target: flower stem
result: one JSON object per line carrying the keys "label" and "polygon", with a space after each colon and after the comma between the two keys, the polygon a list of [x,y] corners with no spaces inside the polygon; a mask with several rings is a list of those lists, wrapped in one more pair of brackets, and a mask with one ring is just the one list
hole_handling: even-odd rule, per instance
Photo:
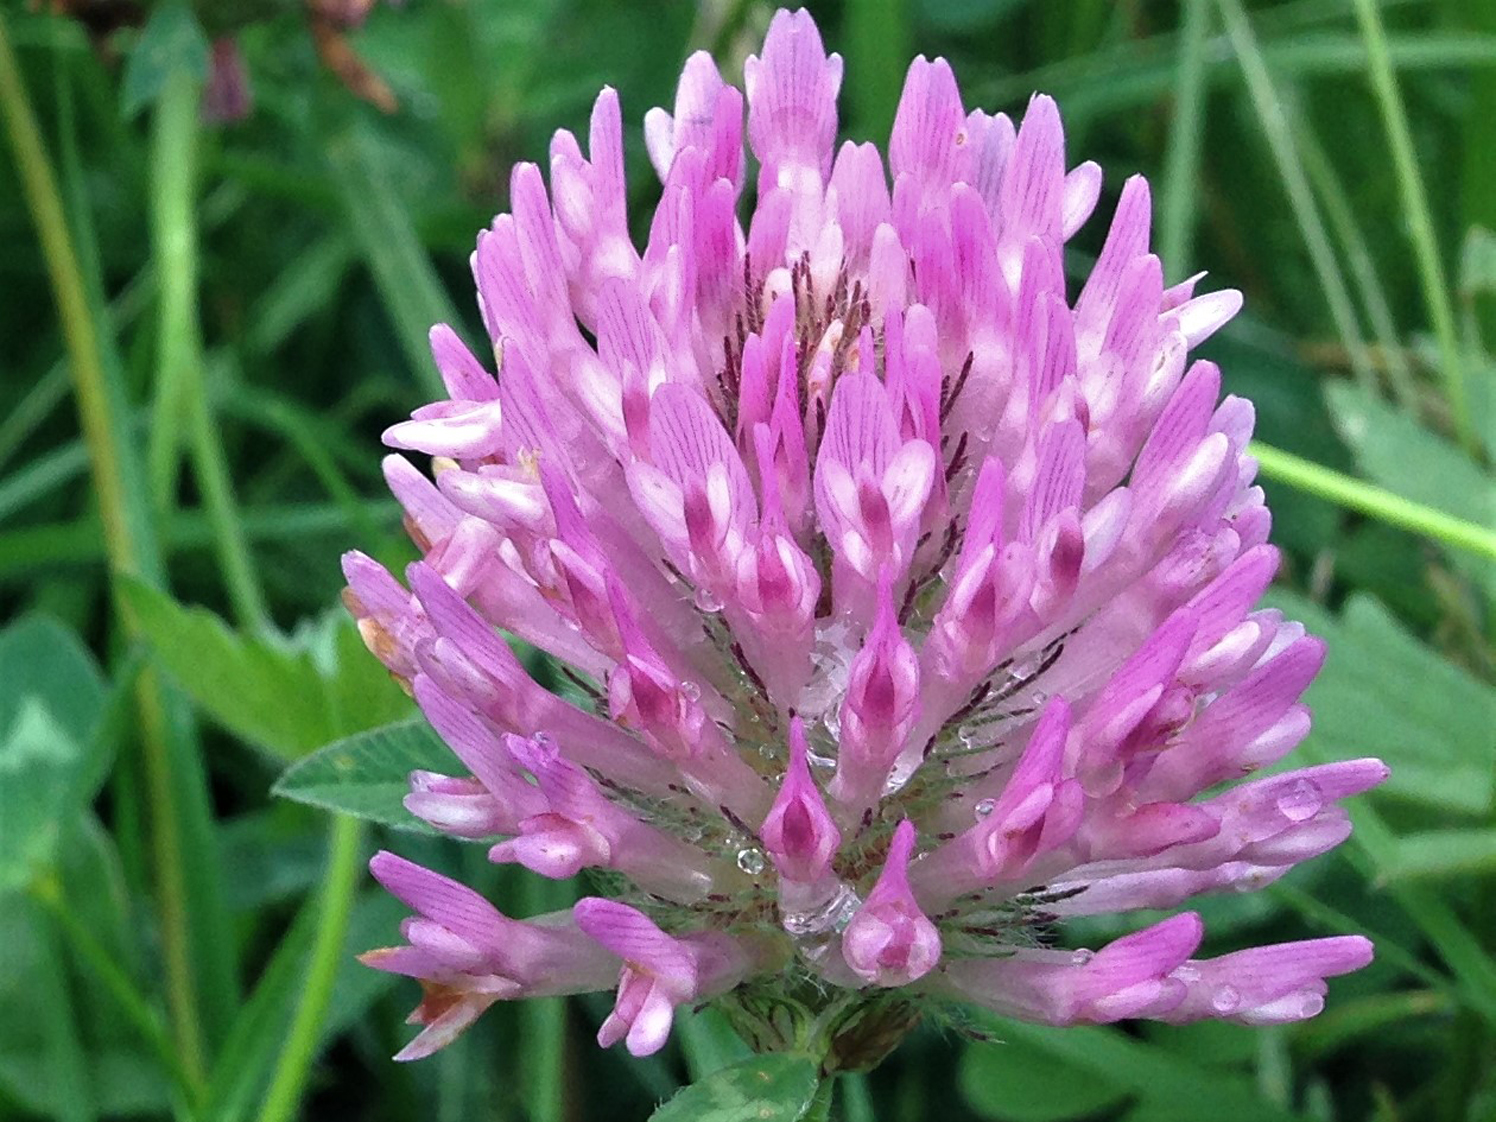
{"label": "flower stem", "polygon": [[1465,391],[1463,358],[1425,188],[1416,163],[1408,122],[1391,63],[1386,36],[1375,0],[1355,0],[1356,12],[1367,51],[1370,78],[1388,136],[1392,164],[1408,222],[1420,280],[1440,352],[1440,363],[1456,434],[1466,450],[1474,454],[1478,448]]}
{"label": "flower stem", "polygon": [[349,921],[361,869],[362,823],[352,817],[338,816],[332,824],[330,849],[316,936],[311,952],[304,989],[259,1116],[259,1122],[287,1122],[295,1116],[312,1064],[316,1056],[338,969],[342,961]]}
{"label": "flower stem", "polygon": [[1264,478],[1275,480],[1391,525],[1416,533],[1452,547],[1467,550],[1488,558],[1496,559],[1496,531],[1409,500],[1393,493],[1272,447],[1254,442],[1247,451],[1258,460]]}
{"label": "flower stem", "polygon": [[836,1076],[829,1076],[822,1079],[817,1089],[816,1094],[806,1112],[802,1117],[802,1122],[829,1122],[836,1084]]}

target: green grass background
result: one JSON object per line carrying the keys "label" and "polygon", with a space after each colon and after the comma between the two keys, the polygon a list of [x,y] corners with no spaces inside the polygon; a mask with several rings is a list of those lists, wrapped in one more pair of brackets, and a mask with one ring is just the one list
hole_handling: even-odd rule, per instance
{"label": "green grass background", "polygon": [[[488,867],[478,852],[272,797],[276,776],[322,744],[409,715],[338,609],[338,553],[355,546],[397,565],[411,556],[379,474],[379,431],[437,391],[424,333],[435,319],[481,338],[466,264],[476,231],[504,208],[511,162],[541,161],[554,127],[582,130],[599,86],[621,90],[636,234],[657,194],[638,128],[646,108],[668,104],[685,54],[711,48],[734,80],[770,14],[758,0],[701,3],[585,0],[418,0],[378,10],[349,41],[399,101],[391,115],[360,101],[321,64],[296,0],[144,6],[149,22],[92,42],[82,24],[3,0],[0,40],[0,643],[0,1118],[373,1119],[391,1122],[550,1122],[644,1118],[678,1087],[739,1058],[742,1048],[712,1014],[685,1016],[668,1051],[640,1062],[593,1045],[606,998],[502,1006],[436,1059],[394,1066],[415,988],[356,966],[352,953],[392,940],[402,910],[367,881],[362,862],[378,843],[462,875],[519,915],[566,905],[576,889]],[[1072,160],[1097,159],[1108,173],[1101,208],[1074,244],[1073,267],[1083,274],[1123,179],[1141,171],[1155,184],[1157,242],[1170,281],[1208,267],[1208,287],[1241,287],[1247,310],[1209,346],[1230,390],[1257,401],[1263,469],[1285,562],[1274,599],[1331,642],[1304,761],[1380,753],[1396,768],[1391,783],[1353,804],[1354,840],[1263,893],[1203,902],[1212,949],[1356,930],[1377,941],[1376,965],[1333,984],[1326,1014],[1301,1026],[1045,1029],[996,1023],[922,1026],[879,1071],[840,1081],[833,1116],[861,1120],[1496,1119],[1496,671],[1490,630],[1496,605],[1496,416],[1496,5],[1487,0],[849,0],[811,5],[830,46],[846,56],[843,135],[884,140],[908,60],[917,52],[951,59],[967,104],[1017,112],[1036,88],[1060,99]],[[197,109],[207,47],[202,28],[236,36],[253,75],[254,114],[231,126],[204,124]],[[1069,934],[1088,943],[1118,933],[1100,921]]]}

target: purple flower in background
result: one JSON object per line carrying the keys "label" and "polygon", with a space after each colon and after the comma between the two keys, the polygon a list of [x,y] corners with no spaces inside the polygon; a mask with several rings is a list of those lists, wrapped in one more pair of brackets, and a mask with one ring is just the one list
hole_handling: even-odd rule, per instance
{"label": "purple flower in background", "polygon": [[[1240,294],[1165,285],[1149,244],[1150,188],[1140,177],[1125,183],[1100,257],[1077,294],[1067,293],[1062,249],[1098,202],[1101,169],[1068,165],[1056,104],[1036,95],[1020,121],[964,109],[947,63],[914,61],[888,147],[834,143],[842,66],[805,12],[777,14],[739,94],[704,53],[688,59],[673,111],[646,114],[644,138],[665,187],[642,255],[628,236],[619,99],[607,89],[595,104],[587,153],[564,131],[552,143],[549,194],[535,165],[514,169],[512,207],[479,236],[473,267],[497,378],[443,325],[431,340],[449,395],[386,433],[388,444],[433,456],[434,482],[398,455],[385,466],[423,556],[404,587],[366,556],[347,556],[348,599],[370,648],[410,690],[465,772],[413,775],[409,809],[449,835],[494,840],[490,858],[554,878],[591,870],[610,898],[519,922],[454,883],[384,853],[374,872],[419,914],[404,929],[408,944],[366,958],[425,984],[412,1058],[442,1045],[494,1001],[617,986],[617,1003],[598,1039],[645,1055],[664,1045],[676,1007],[715,999],[757,1047],[775,1047],[813,1023],[829,1070],[873,1064],[930,1005],[953,1000],[1051,1024],[1218,1017],[1256,1025],[1318,1013],[1329,977],[1366,965],[1371,945],[1356,936],[1263,947],[1198,961],[1202,921],[1187,911],[1091,952],[1054,949],[1056,927],[1069,917],[1173,907],[1200,893],[1256,890],[1344,840],[1351,827],[1337,803],[1386,777],[1381,761],[1358,760],[1246,779],[1291,751],[1310,727],[1300,696],[1319,668],[1324,646],[1274,610],[1253,610],[1278,565],[1248,443],[1252,406],[1221,394],[1217,367],[1186,356],[1239,309]],[[556,693],[532,680],[499,629],[551,655],[567,683]],[[750,217],[743,214],[745,100],[747,143],[758,165]]]}

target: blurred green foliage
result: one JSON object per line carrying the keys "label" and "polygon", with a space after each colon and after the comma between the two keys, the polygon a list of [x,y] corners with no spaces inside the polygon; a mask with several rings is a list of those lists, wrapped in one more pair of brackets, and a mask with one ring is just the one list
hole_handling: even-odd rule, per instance
{"label": "blurred green foliage", "polygon": [[[419,0],[373,10],[362,29],[336,28],[295,0],[186,6],[74,2],[91,23],[8,4],[0,14],[17,81],[0,87],[10,134],[0,177],[0,608],[0,814],[0,1118],[158,1118],[639,1119],[689,1078],[712,1111],[742,1092],[741,1046],[709,1014],[685,1018],[671,1051],[643,1062],[600,1051],[589,1041],[608,1003],[590,999],[497,1008],[449,1050],[417,1066],[391,1065],[412,989],[354,964],[351,953],[392,940],[401,907],[348,875],[366,837],[332,828],[322,811],[270,795],[281,766],[337,739],[286,777],[285,794],[393,820],[400,776],[433,748],[413,725],[369,733],[412,713],[336,613],[339,552],[355,546],[397,566],[412,556],[379,473],[378,433],[434,391],[424,334],[437,319],[481,337],[466,261],[476,231],[505,207],[511,163],[544,160],[552,129],[581,130],[601,85],[621,90],[636,236],[658,191],[637,130],[645,109],[669,102],[685,54],[707,47],[734,79],[770,12],[759,0]],[[1035,88],[1059,97],[1071,150],[1106,167],[1102,215],[1128,174],[1153,178],[1171,280],[1208,265],[1213,285],[1243,288],[1248,310],[1210,347],[1231,390],[1255,400],[1262,441],[1480,527],[1496,525],[1496,276],[1490,248],[1496,212],[1496,8],[1486,0],[1384,0],[1379,9],[1455,313],[1473,443],[1462,446],[1409,237],[1417,225],[1400,190],[1353,0],[849,0],[811,5],[830,43],[848,57],[844,134],[883,139],[909,56],[950,57],[969,104],[1017,112]],[[1356,840],[1257,897],[1204,902],[1213,948],[1356,930],[1378,941],[1377,964],[1335,984],[1327,1013],[1303,1026],[1048,1030],[983,1021],[961,1034],[929,1025],[872,1076],[843,1079],[834,1111],[848,1119],[1496,1119],[1496,670],[1492,560],[1268,481],[1284,563],[1277,602],[1331,641],[1308,756],[1386,755],[1396,778],[1354,809]],[[565,904],[569,887],[531,883],[438,839],[405,833],[401,851],[462,874],[519,915]],[[234,123],[203,122],[196,101],[212,40],[232,35],[248,68],[253,111]],[[73,264],[43,252],[36,154],[49,165]],[[17,90],[24,89],[41,143],[28,164]],[[1074,243],[1079,272],[1106,229],[1099,215]],[[368,781],[351,795],[325,777],[351,767]],[[379,81],[394,95],[394,113],[361,101]],[[59,302],[53,287],[69,266],[79,302]]]}

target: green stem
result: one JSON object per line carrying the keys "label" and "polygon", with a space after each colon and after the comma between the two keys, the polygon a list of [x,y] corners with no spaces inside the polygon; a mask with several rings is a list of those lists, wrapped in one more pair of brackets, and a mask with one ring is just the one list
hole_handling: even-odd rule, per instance
{"label": "green stem", "polygon": [[215,547],[237,621],[252,627],[270,617],[237,513],[226,460],[208,404],[197,303],[199,253],[195,210],[200,99],[199,82],[187,72],[179,69],[168,78],[155,110],[151,194],[156,273],[159,283],[158,370],[151,428],[150,473],[157,510],[171,510],[176,487],[181,425],[186,425],[196,481],[215,539]]}
{"label": "green stem", "polygon": [[[522,1002],[518,1011],[521,1036],[519,1047],[523,1073],[523,1098],[529,1122],[562,1122],[565,1116],[566,1098],[565,1090],[567,1001],[563,998],[547,998]],[[575,902],[577,894],[571,884],[550,881],[534,876],[526,876],[519,883],[526,915],[535,915],[568,907]]]}
{"label": "green stem", "polygon": [[303,992],[259,1115],[259,1122],[287,1122],[295,1116],[313,1061],[317,1055],[338,969],[343,958],[349,921],[362,866],[360,860],[363,838],[362,823],[356,819],[340,816],[332,823],[328,870],[322,893],[320,913]]}
{"label": "green stem", "polygon": [[1172,127],[1169,138],[1163,180],[1164,190],[1159,241],[1159,254],[1170,274],[1171,281],[1178,281],[1189,275],[1199,193],[1198,178],[1202,145],[1205,95],[1205,49],[1210,20],[1210,8],[1205,2],[1187,2],[1182,5],[1183,28]]}
{"label": "green stem", "polygon": [[[9,38],[5,16],[0,12],[0,109],[20,176],[25,199],[40,240],[69,358],[75,398],[89,455],[107,555],[114,571],[160,581],[160,560],[150,549],[149,526],[129,498],[118,424],[100,354],[100,342],[55,177]],[[199,1077],[203,1069],[203,1044],[186,909],[186,885],[175,818],[166,714],[158,680],[149,673],[141,675],[137,691],[150,794],[155,813],[154,843],[167,991],[177,1044],[185,1069]]]}
{"label": "green stem", "polygon": [[850,1073],[840,1077],[843,1094],[844,1113],[847,1122],[875,1122],[876,1117],[867,1075],[863,1073]]}
{"label": "green stem", "polygon": [[1374,0],[1355,0],[1356,12],[1367,51],[1371,82],[1388,136],[1394,172],[1409,225],[1421,285],[1438,344],[1447,397],[1457,436],[1464,447],[1473,454],[1479,450],[1465,392],[1463,362],[1456,325],[1425,188],[1416,163],[1408,122],[1391,63],[1385,31]]}
{"label": "green stem", "polygon": [[1448,546],[1473,552],[1484,557],[1496,559],[1496,531],[1406,499],[1393,493],[1272,447],[1253,442],[1247,452],[1257,459],[1264,478],[1278,481],[1391,525],[1425,536]]}
{"label": "green stem", "polygon": [[51,878],[43,878],[31,886],[32,897],[46,909],[73,951],[84,964],[155,1055],[158,1062],[172,1078],[184,1100],[192,1110],[201,1102],[204,1084],[185,1068],[169,1035],[162,1025],[156,1011],[143,996],[135,984],[107,950],[69,909],[58,884]]}
{"label": "green stem", "polygon": [[0,107],[26,199],[42,245],[72,369],[74,389],[91,460],[95,466],[95,482],[105,538],[112,558],[125,571],[137,570],[139,559],[136,529],[127,522],[118,452],[110,437],[109,410],[94,326],[53,171],[9,40],[5,17],[0,13]]}
{"label": "green stem", "polygon": [[816,1094],[806,1112],[802,1117],[802,1122],[829,1122],[833,1103],[836,1083],[836,1078],[832,1076],[823,1078],[817,1089]]}
{"label": "green stem", "polygon": [[154,382],[149,445],[147,457],[151,499],[158,514],[174,509],[182,448],[186,385],[198,360],[194,345],[196,338],[197,249],[192,211],[195,188],[198,97],[197,84],[188,72],[178,69],[166,79],[154,111],[151,162],[151,222],[158,287],[157,370]]}
{"label": "green stem", "polygon": [[1246,86],[1289,200],[1329,310],[1358,382],[1369,392],[1376,392],[1376,375],[1347,288],[1322,221],[1279,96],[1241,0],[1217,0],[1227,34],[1239,63]]}

